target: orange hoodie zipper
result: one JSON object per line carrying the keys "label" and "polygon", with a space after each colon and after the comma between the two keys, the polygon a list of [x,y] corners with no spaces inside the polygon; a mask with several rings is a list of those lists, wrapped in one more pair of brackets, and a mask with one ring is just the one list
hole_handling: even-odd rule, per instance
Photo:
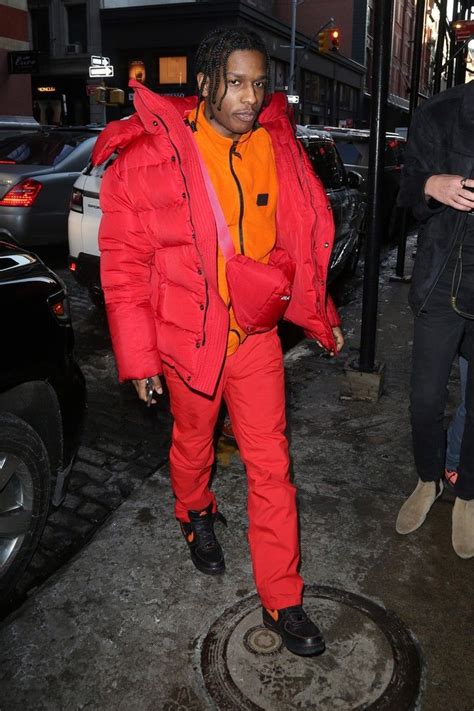
{"label": "orange hoodie zipper", "polygon": [[244,198],[241,184],[235,172],[232,159],[234,154],[241,159],[241,155],[236,151],[237,141],[235,141],[230,148],[229,157],[230,170],[233,177],[236,183],[238,191],[239,197],[240,208],[239,219],[239,238],[240,248],[241,254],[245,254],[244,247],[243,222],[244,214]]}

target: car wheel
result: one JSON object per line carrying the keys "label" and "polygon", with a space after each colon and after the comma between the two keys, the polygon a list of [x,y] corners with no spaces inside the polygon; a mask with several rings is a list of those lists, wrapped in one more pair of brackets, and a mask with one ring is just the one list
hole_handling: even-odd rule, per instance
{"label": "car wheel", "polygon": [[49,459],[43,442],[34,430],[23,420],[8,413],[0,414],[0,601],[4,601],[8,595],[14,588],[29,562],[38,544],[48,514],[51,482]]}

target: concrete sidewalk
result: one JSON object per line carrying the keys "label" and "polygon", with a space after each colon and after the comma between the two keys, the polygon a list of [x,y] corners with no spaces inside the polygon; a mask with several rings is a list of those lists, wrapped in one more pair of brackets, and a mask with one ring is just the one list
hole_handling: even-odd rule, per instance
{"label": "concrete sidewalk", "polygon": [[[261,628],[246,540],[245,476],[236,448],[220,440],[214,488],[230,528],[216,528],[226,553],[227,573],[215,579],[195,572],[172,514],[172,500],[166,468],[158,471],[117,510],[88,546],[0,627],[0,710],[63,709],[200,711],[208,709],[331,710],[374,709],[441,711],[474,711],[473,638],[474,560],[460,560],[451,548],[451,497],[446,494],[437,502],[422,529],[404,538],[393,529],[398,508],[415,484],[407,406],[412,320],[407,303],[407,285],[389,283],[395,255],[391,255],[381,274],[378,359],[386,363],[385,392],[377,404],[339,400],[344,362],[320,357],[316,346],[306,340],[286,355],[289,429],[295,482],[299,491],[303,575],[307,583],[306,605],[323,627],[329,648],[321,658],[301,659],[279,649],[279,639]],[[347,357],[359,346],[360,295],[341,310],[347,337]],[[459,384],[454,373],[450,407],[454,409]]]}

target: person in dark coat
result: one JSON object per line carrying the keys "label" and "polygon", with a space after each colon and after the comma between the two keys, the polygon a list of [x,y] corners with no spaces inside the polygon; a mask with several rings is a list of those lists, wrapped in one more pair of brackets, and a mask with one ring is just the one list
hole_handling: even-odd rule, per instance
{"label": "person in dark coat", "polygon": [[[452,365],[462,340],[467,360],[473,363],[474,335],[474,83],[468,83],[439,94],[426,102],[416,111],[410,130],[399,203],[410,208],[419,222],[418,245],[409,298],[415,317],[410,403],[414,456],[419,479],[416,488],[400,509],[395,529],[401,534],[411,533],[422,525],[433,503],[442,493],[446,451],[446,437],[444,421],[448,382]],[[456,480],[454,484],[455,500],[452,519],[452,542],[455,552],[462,558],[474,557],[474,369],[468,365],[465,400],[466,416]]]}

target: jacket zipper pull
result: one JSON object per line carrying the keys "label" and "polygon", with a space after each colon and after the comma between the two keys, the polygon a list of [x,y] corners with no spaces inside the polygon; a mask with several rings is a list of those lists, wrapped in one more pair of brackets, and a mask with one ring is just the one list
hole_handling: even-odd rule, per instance
{"label": "jacket zipper pull", "polygon": [[238,141],[234,141],[231,148],[231,153],[240,159],[242,159],[242,157],[240,153],[236,150],[237,144],[238,146]]}

